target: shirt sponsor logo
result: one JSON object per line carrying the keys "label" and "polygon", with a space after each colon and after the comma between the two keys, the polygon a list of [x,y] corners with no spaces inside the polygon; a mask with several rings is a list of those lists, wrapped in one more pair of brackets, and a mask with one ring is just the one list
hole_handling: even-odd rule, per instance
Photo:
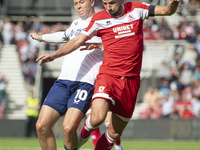
{"label": "shirt sponsor logo", "polygon": [[113,32],[116,33],[118,33],[118,36],[115,36],[115,38],[119,38],[128,36],[135,35],[135,33],[130,30],[133,29],[133,24],[129,24],[131,25],[125,25],[113,28]]}

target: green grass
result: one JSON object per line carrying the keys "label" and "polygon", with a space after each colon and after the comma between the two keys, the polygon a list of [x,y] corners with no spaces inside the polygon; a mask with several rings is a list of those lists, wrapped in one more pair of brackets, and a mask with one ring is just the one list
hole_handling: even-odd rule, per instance
{"label": "green grass", "polygon": [[[122,139],[122,143],[124,150],[200,150],[200,141],[182,140],[172,141],[174,140],[128,140]],[[41,150],[40,145],[37,138],[0,138],[0,150]],[[93,150],[94,147],[90,139],[81,149],[82,150]],[[58,150],[64,150],[63,145],[63,140],[61,139],[57,139],[57,144]],[[114,150],[114,149],[115,148],[111,149]]]}

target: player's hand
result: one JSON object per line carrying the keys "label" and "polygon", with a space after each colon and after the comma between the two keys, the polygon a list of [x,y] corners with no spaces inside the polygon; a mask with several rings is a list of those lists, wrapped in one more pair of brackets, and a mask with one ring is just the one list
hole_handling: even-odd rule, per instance
{"label": "player's hand", "polygon": [[92,43],[86,43],[81,46],[85,46],[81,48],[80,47],[80,51],[87,50],[91,50],[97,48],[103,50],[103,45],[102,44]]}
{"label": "player's hand", "polygon": [[42,35],[40,35],[34,32],[35,33],[31,33],[31,35],[32,39],[36,40],[40,42],[44,41],[42,39]]}
{"label": "player's hand", "polygon": [[41,65],[41,67],[44,63],[53,61],[55,59],[52,54],[44,54],[42,55],[35,60],[38,61],[39,61],[39,65]]}

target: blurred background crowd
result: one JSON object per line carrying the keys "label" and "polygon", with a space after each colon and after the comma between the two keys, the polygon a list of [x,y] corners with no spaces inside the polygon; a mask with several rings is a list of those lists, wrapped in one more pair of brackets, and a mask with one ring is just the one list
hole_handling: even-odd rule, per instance
{"label": "blurred background crowd", "polygon": [[[138,102],[138,105],[144,105],[140,111],[138,119],[156,119],[160,118],[187,119],[193,118],[200,119],[200,25],[198,21],[192,18],[199,14],[200,6],[200,0],[183,0],[179,6],[177,13],[180,21],[173,20],[173,23],[169,23],[164,17],[160,17],[159,19],[149,18],[149,20],[144,22],[144,41],[153,40],[183,40],[188,43],[184,51],[175,50],[173,59],[168,62],[163,61],[162,63],[156,71],[157,80],[159,84],[156,88],[150,84],[144,95],[142,100]],[[8,15],[5,19],[0,19],[0,39],[1,45],[16,44],[21,66],[21,70],[28,88],[34,86],[35,82],[35,78],[37,71],[38,64],[35,60],[38,56],[41,44],[36,41],[31,39],[30,34],[32,32],[36,32],[40,34],[51,33],[60,31],[64,31],[70,26],[70,22],[67,24],[60,22],[53,24],[46,24],[40,20],[40,18],[36,16],[26,16],[25,21],[13,21],[12,22]],[[3,111],[6,107],[5,103],[6,99],[6,85],[9,84],[9,79],[0,70],[0,118],[3,118]],[[51,44],[45,43],[45,49],[50,51],[59,49],[59,44]],[[165,2],[168,3],[168,0]]]}

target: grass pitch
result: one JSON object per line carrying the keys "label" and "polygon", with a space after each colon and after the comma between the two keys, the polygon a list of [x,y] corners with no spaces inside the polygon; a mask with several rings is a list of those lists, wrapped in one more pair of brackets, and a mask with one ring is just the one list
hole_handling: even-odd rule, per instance
{"label": "grass pitch", "polygon": [[[181,141],[179,140],[176,141],[172,140],[132,140],[122,139],[122,143],[124,150],[200,150],[200,141],[182,140]],[[2,138],[1,136],[0,141],[0,150],[41,150],[39,142],[37,138]],[[91,140],[90,140],[80,149],[83,150],[93,150],[94,148]],[[64,150],[63,145],[63,139],[57,139],[57,144],[58,150]],[[111,149],[114,150],[114,149],[115,148]]]}

